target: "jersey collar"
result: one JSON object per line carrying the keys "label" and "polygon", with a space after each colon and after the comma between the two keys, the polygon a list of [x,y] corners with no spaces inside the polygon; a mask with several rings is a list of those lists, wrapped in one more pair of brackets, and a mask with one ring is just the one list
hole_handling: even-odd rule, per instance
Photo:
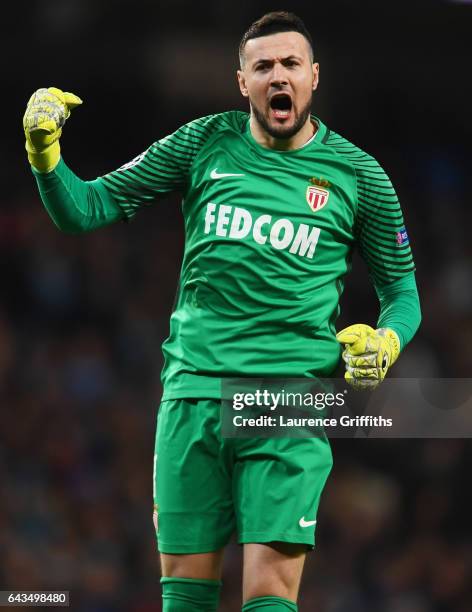
{"label": "jersey collar", "polygon": [[327,127],[319,118],[313,115],[310,116],[312,121],[319,127],[313,137],[299,148],[286,151],[277,150],[265,147],[257,142],[254,138],[251,132],[249,122],[250,115],[248,114],[244,125],[243,132],[244,137],[254,146],[260,150],[270,153],[281,155],[291,155],[308,148],[315,143],[322,143],[327,133]]}

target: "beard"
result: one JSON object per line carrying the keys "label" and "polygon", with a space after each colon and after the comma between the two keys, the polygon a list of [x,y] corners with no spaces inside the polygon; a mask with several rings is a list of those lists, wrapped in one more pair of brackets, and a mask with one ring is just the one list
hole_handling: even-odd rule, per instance
{"label": "beard", "polygon": [[305,124],[311,113],[312,99],[311,95],[309,100],[300,113],[295,112],[295,119],[293,124],[291,127],[282,125],[278,126],[272,126],[269,122],[265,114],[249,99],[251,109],[257,121],[264,130],[272,137],[278,139],[289,139],[299,132],[299,131]]}

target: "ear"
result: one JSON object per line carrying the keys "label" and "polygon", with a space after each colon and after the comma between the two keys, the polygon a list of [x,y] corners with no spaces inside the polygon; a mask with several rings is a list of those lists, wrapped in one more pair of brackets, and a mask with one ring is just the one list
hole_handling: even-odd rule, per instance
{"label": "ear", "polygon": [[240,90],[242,95],[247,98],[249,96],[247,87],[246,86],[246,81],[245,77],[244,72],[243,70],[238,70],[237,73],[238,82]]}
{"label": "ear", "polygon": [[319,81],[319,64],[317,63],[313,63],[313,73],[312,90],[314,91],[317,89]]}

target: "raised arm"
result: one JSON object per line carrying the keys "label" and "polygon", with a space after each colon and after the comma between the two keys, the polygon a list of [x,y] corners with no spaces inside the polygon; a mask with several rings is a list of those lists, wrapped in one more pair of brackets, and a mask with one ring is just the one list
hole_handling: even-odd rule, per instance
{"label": "raised arm", "polygon": [[120,168],[104,176],[91,181],[84,181],[74,174],[61,159],[59,141],[65,120],[69,117],[71,110],[83,102],[78,97],[55,88],[39,89],[31,98],[23,120],[28,156],[44,205],[57,227],[63,231],[74,233],[89,231],[117,221],[132,217],[140,207],[167,193],[185,190],[190,165],[209,132],[207,125],[209,118],[200,119],[184,126],[171,135],[156,142],[144,152]]}

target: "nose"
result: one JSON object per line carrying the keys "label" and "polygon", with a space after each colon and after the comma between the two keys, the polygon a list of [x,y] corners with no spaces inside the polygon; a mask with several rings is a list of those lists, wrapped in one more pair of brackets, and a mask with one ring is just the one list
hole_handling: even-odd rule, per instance
{"label": "nose", "polygon": [[276,62],[273,67],[271,77],[271,85],[275,86],[279,86],[287,85],[288,83],[286,72],[285,68],[278,62]]}

